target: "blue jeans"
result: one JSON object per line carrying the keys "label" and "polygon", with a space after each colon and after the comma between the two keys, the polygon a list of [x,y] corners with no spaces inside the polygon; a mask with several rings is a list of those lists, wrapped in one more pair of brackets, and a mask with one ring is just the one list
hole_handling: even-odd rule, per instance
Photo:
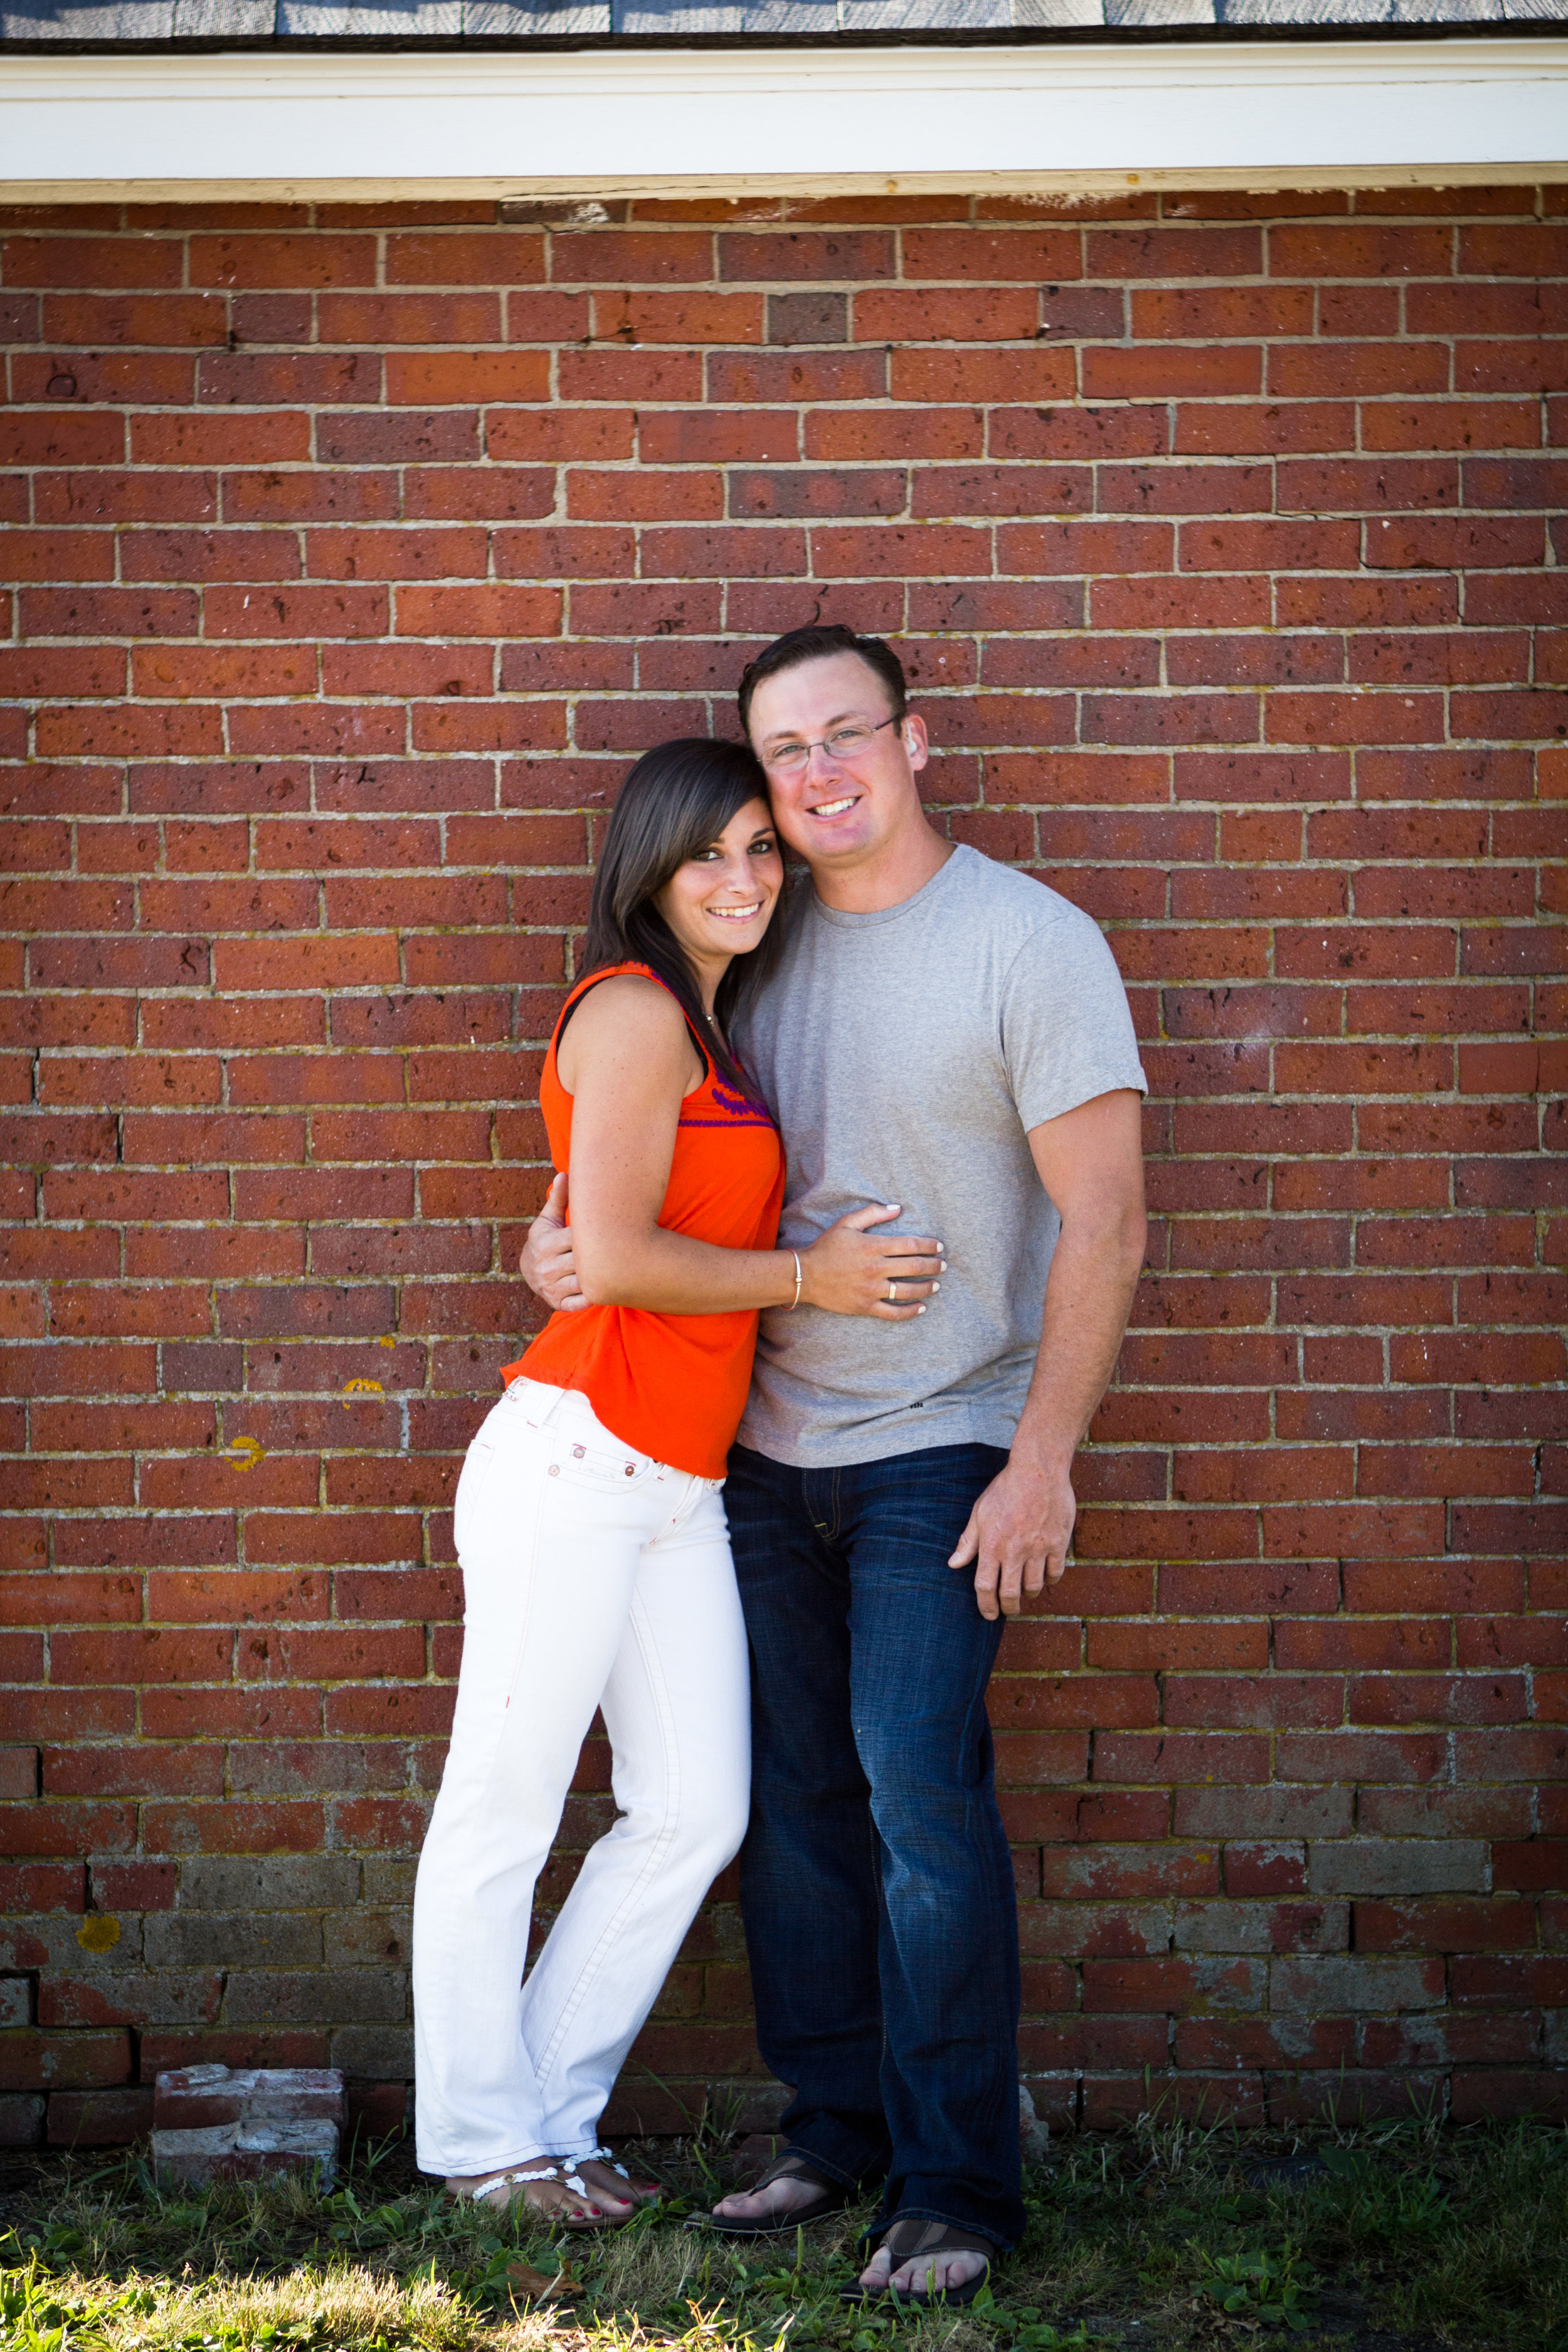
{"label": "blue jeans", "polygon": [[954,2223],[1010,2248],[1022,2231],[1016,2048],[1020,1993],[1014,1874],[995,1799],[985,1693],[1003,1627],[980,1616],[970,1571],[947,1568],[973,1502],[1008,1458],[999,1448],[963,1444],[827,1471],[800,1471],[736,1446],[724,1494],[752,1657],[753,1763],[752,1821],[742,1856],[741,1893],[763,2058],[795,2094],[782,2121],[789,2144],[826,2177],[849,2187],[886,2175],[880,2228],[901,2215]]}

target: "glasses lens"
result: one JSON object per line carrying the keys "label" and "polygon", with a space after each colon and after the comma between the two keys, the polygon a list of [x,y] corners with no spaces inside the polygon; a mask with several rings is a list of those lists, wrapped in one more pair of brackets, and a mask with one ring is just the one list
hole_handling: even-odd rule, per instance
{"label": "glasses lens", "polygon": [[805,766],[809,759],[809,748],[802,743],[785,743],[767,754],[765,764],[773,769],[788,772]]}
{"label": "glasses lens", "polygon": [[872,740],[875,730],[868,726],[858,724],[837,730],[827,740],[827,748],[832,754],[840,757],[851,757],[862,750]]}

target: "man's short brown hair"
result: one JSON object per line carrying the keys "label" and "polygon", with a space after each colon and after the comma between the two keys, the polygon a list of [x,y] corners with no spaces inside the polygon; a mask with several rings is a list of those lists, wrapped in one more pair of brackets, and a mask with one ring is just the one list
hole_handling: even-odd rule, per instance
{"label": "man's short brown hair", "polygon": [[764,680],[815,659],[847,652],[858,655],[886,687],[892,703],[891,717],[901,719],[906,713],[908,698],[905,676],[900,661],[889,645],[880,637],[859,635],[843,624],[802,626],[773,640],[743,670],[737,696],[742,727],[749,733],[749,711],[756,689]]}

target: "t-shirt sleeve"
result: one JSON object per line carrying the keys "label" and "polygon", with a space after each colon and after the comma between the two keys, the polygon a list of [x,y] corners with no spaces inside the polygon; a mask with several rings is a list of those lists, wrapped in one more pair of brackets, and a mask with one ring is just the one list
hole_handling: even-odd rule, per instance
{"label": "t-shirt sleeve", "polygon": [[1038,925],[1016,956],[1003,979],[1001,1010],[1002,1049],[1013,1095],[1026,1131],[1103,1094],[1119,1089],[1149,1090],[1140,1061],[1126,992],[1111,951],[1091,918],[1068,905],[1060,919]]}

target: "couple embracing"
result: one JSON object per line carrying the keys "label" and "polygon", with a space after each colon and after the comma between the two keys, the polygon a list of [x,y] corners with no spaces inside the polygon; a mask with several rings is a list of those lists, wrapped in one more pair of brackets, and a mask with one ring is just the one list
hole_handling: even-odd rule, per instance
{"label": "couple embracing", "polygon": [[[969,2300],[1021,2231],[1016,2043],[1019,1972],[1013,1868],[994,1793],[985,1692],[1008,1618],[1062,1571],[1074,1522],[1071,1460],[1113,1367],[1143,1249],[1139,1061],[1122,983],[1095,923],[1059,896],[931,828],[917,789],[929,742],[887,644],[826,625],[781,637],[746,668],[739,698],[746,744],[679,740],[637,761],[609,820],[581,963],[540,1081],[556,1180],[523,1255],[523,1274],[555,1309],[468,1449],[455,1506],[467,1628],[451,1749],[419,1868],[415,1918],[418,2161],[458,2195],[529,2204],[554,2227],[611,2227],[658,2195],[598,2146],[599,2115],[710,1883],[736,1851],[762,2054],[792,2092],[779,2160],[707,2220],[732,2236],[791,2231],[883,2186],[857,2295]],[[616,1818],[583,1868],[524,1982],[532,1897],[595,1706],[610,1734]],[[784,853],[810,869],[785,904]]]}

